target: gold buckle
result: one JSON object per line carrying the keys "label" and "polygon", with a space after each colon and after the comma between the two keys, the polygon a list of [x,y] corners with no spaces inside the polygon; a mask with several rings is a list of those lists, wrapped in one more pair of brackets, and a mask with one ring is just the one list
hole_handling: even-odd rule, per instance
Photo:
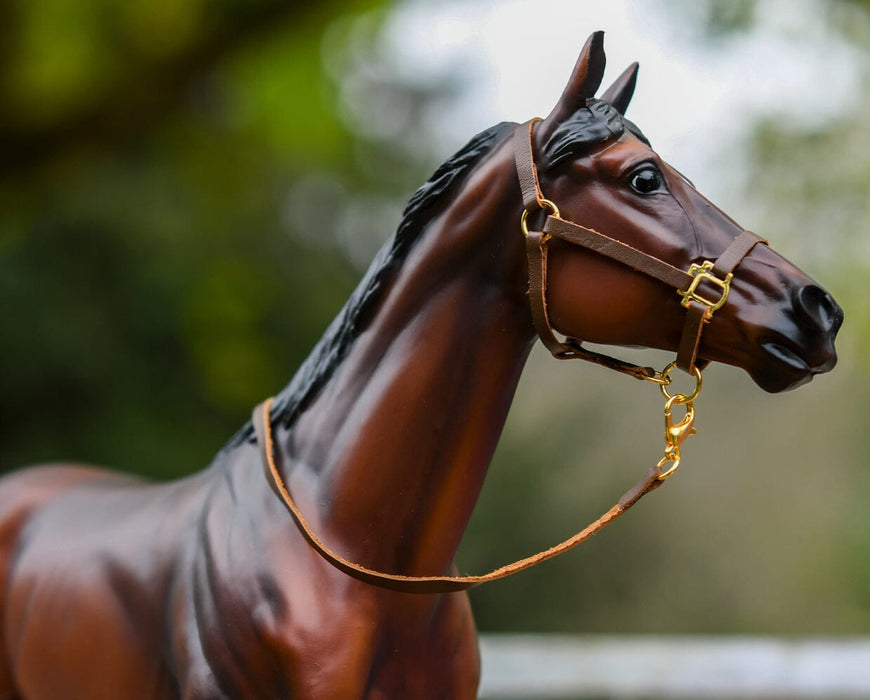
{"label": "gold buckle", "polygon": [[[688,309],[692,301],[696,301],[708,307],[708,312],[711,313],[725,305],[730,288],[733,273],[728,273],[724,280],[720,279],[711,273],[715,263],[709,261],[705,261],[700,265],[693,263],[688,271],[689,275],[694,278],[686,291],[676,290],[683,300],[681,304]],[[700,295],[696,290],[702,281],[707,281],[721,289],[721,297],[717,300],[712,300]]]}

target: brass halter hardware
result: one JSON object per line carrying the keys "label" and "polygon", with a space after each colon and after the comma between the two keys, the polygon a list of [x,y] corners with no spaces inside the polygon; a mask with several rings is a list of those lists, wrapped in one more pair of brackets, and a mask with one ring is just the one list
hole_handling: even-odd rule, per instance
{"label": "brass halter hardware", "polygon": [[[560,217],[560,212],[557,206],[552,201],[545,198],[542,198],[539,203],[540,208],[550,208],[552,216]],[[528,238],[529,232],[527,219],[531,209],[525,208],[522,213],[520,224],[524,237]]]}
{"label": "brass halter hardware", "polygon": [[676,362],[670,362],[661,373],[662,380],[659,384],[661,392],[666,400],[677,398],[683,399],[677,403],[688,403],[694,401],[699,395],[702,388],[702,377],[701,370],[697,367],[694,368],[692,374],[695,380],[695,387],[688,395],[684,394],[670,394],[667,388],[672,382],[670,375],[671,371],[676,367]]}
{"label": "brass halter hardware", "polygon": [[[670,394],[667,388],[670,383],[670,373],[677,363],[671,363],[662,372],[663,377],[668,381],[660,385],[661,391],[666,400],[664,408],[665,430],[664,434],[665,442],[665,448],[664,455],[657,465],[660,472],[658,479],[663,481],[673,475],[679,467],[681,458],[680,448],[688,437],[696,433],[694,426],[695,418],[694,401],[700,393],[702,386],[702,379],[701,370],[695,367],[693,373],[696,380],[696,387],[688,394]],[[675,406],[684,406],[685,414],[681,420],[676,421],[673,414]]]}
{"label": "brass halter hardware", "polygon": [[[693,301],[707,306],[709,314],[722,307],[726,302],[730,288],[730,284],[734,274],[730,272],[721,280],[713,274],[714,262],[710,261],[705,261],[700,265],[693,263],[690,267],[688,273],[693,278],[689,288],[684,291],[678,289],[677,294],[683,298],[682,305],[687,309]],[[697,292],[698,287],[703,280],[718,287],[721,291],[719,299],[715,300],[708,299]]]}

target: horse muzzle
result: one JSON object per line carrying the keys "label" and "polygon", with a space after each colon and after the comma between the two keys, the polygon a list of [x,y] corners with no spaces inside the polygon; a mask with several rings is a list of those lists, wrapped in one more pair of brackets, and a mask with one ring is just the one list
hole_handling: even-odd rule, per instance
{"label": "horse muzzle", "polygon": [[763,354],[764,361],[750,373],[755,382],[766,391],[775,393],[793,389],[808,383],[816,375],[826,373],[835,367],[837,360],[835,340],[844,318],[843,310],[825,290],[813,283],[800,288],[794,296],[792,310],[784,316],[791,322],[780,328],[771,328],[769,333],[759,344]]}

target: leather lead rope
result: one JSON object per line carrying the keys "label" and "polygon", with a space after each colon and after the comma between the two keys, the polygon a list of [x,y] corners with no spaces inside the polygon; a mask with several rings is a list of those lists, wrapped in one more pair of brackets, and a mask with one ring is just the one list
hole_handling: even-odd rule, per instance
{"label": "leather lead rope", "polygon": [[662,484],[662,468],[657,465],[648,470],[642,479],[623,495],[621,499],[598,519],[570,538],[544,551],[503,566],[483,575],[459,576],[411,576],[377,571],[351,561],[335,552],[317,536],[294,501],[275,463],[270,414],[271,398],[254,408],[252,420],[267,480],[288,511],[311,546],[328,562],[349,576],[366,583],[398,592],[420,594],[441,594],[467,590],[481,584],[510,576],[553,558],[577,546],[591,537],[628,510],[646,494]]}
{"label": "leather lead rope", "polygon": [[[377,571],[351,561],[334,551],[317,536],[294,501],[275,462],[270,416],[271,398],[254,408],[252,420],[267,480],[310,544],[323,558],[345,574],[363,582],[398,592],[420,594],[441,594],[461,591],[515,574],[555,557],[581,544],[627,511],[646,494],[660,486],[679,466],[679,446],[693,432],[694,410],[692,402],[700,389],[700,365],[707,362],[696,359],[703,327],[717,308],[724,304],[733,271],[755,244],[764,241],[751,232],[743,231],[716,261],[693,266],[686,272],[613,238],[561,218],[557,206],[543,196],[533,155],[532,141],[534,125],[538,118],[517,127],[514,138],[515,158],[524,204],[522,227],[527,239],[530,304],[534,324],[543,344],[559,359],[583,359],[638,378],[657,382],[668,401],[665,408],[666,436],[665,456],[608,511],[575,535],[546,550],[503,566],[483,575],[459,576],[411,576]],[[661,373],[588,350],[575,338],[557,339],[550,323],[546,303],[548,242],[554,236],[596,252],[653,277],[677,289],[688,312],[675,365],[695,375],[698,382],[695,392],[689,396],[667,394],[670,367]],[[551,210],[541,230],[529,230],[526,223],[529,213]],[[699,283],[705,280],[722,291],[719,300],[710,300],[696,292]],[[672,419],[672,406],[682,404],[688,410],[685,418],[677,423]]]}

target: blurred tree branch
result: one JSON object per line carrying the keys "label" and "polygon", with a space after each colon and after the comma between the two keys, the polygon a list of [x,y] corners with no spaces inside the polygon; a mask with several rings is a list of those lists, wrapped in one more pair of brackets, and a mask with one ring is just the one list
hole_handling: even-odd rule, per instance
{"label": "blurred tree branch", "polygon": [[[298,174],[314,166],[322,180],[354,179],[353,135],[342,120],[322,61],[325,50],[343,50],[342,23],[351,28],[362,13],[376,26],[390,0],[336,0],[307,6],[275,0],[42,0],[0,2],[0,298],[6,311],[0,357],[0,389],[10,400],[0,407],[0,472],[28,462],[62,458],[108,463],[161,478],[199,467],[236,428],[252,399],[283,384],[351,290],[357,273],[326,231],[313,240],[297,238],[291,197]],[[288,315],[287,299],[307,299]],[[323,35],[337,25],[330,47],[324,48]]]}

